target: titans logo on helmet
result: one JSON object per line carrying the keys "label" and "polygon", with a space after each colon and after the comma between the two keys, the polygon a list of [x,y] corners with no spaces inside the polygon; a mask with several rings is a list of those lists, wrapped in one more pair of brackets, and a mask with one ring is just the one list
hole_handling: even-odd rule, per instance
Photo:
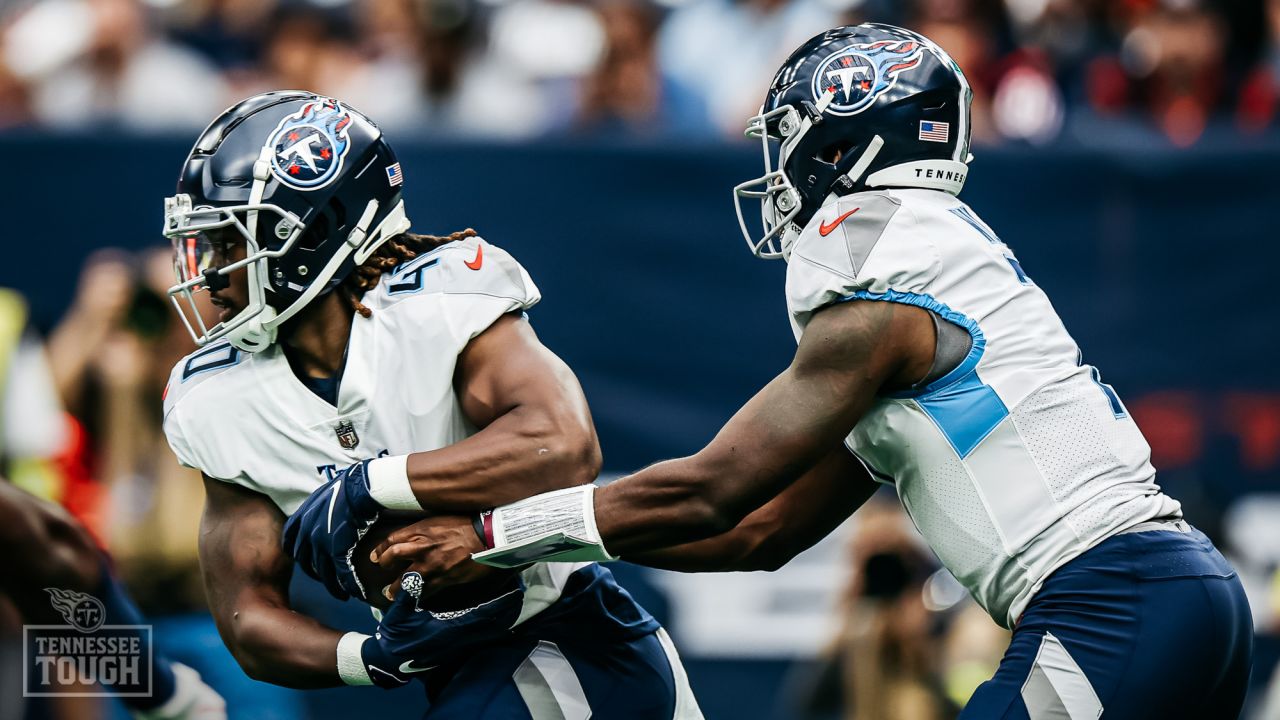
{"label": "titans logo on helmet", "polygon": [[921,43],[910,40],[884,41],[848,47],[832,55],[820,64],[813,78],[812,86],[815,102],[829,92],[835,96],[825,112],[843,116],[856,114],[871,106],[878,97],[891,88],[900,72],[919,66],[923,52]]}
{"label": "titans logo on helmet", "polygon": [[339,102],[330,99],[307,104],[300,111],[281,120],[271,135],[268,144],[272,151],[272,172],[281,182],[301,190],[313,190],[324,186],[338,176],[350,144],[347,131],[353,117]]}

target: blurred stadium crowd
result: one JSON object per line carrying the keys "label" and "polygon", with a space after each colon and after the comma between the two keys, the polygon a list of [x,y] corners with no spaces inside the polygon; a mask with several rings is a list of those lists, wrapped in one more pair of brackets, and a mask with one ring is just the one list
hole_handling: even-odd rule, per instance
{"label": "blurred stadium crowd", "polygon": [[1099,135],[1166,137],[1177,145],[1193,145],[1210,126],[1253,135],[1275,128],[1280,104],[1280,0],[309,0],[0,0],[0,128],[23,126],[88,129],[111,123],[141,131],[191,131],[238,98],[273,87],[308,89],[344,98],[396,133],[445,134],[515,139],[568,133],[669,134],[700,138],[737,134],[764,94],[764,81],[790,49],[823,28],[867,19],[909,26],[940,42],[965,69],[975,89],[973,134],[979,143],[1095,138]]}

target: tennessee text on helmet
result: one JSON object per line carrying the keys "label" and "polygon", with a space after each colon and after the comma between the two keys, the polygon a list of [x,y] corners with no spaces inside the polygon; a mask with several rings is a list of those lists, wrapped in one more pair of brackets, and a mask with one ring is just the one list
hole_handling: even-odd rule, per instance
{"label": "tennessee text on helmet", "polygon": [[[786,257],[786,250],[819,208],[841,196],[875,187],[924,187],[957,194],[964,184],[969,156],[969,86],[958,66],[940,47],[917,33],[892,26],[871,23],[832,29],[809,40],[792,54],[776,74],[760,113],[748,121],[746,136],[760,139],[766,172],[733,188],[740,227],[752,253],[763,258]],[[752,232],[741,209],[744,200],[760,201],[763,235]],[[777,141],[776,162],[771,141]]]}
{"label": "tennessee text on helmet", "polygon": [[[402,175],[392,151],[370,119],[334,100],[300,92],[274,92],[255,96],[227,110],[203,132],[184,164],[176,195],[166,199],[164,233],[174,245],[177,282],[168,292],[196,343],[202,345],[224,337],[240,349],[255,353],[274,343],[279,327],[313,300],[336,287],[386,240],[408,229],[401,193]],[[248,305],[229,319],[208,327],[197,308],[194,293],[225,288],[229,274],[243,268],[247,271]],[[219,241],[225,246],[228,237],[245,242],[245,257],[217,266]]]}

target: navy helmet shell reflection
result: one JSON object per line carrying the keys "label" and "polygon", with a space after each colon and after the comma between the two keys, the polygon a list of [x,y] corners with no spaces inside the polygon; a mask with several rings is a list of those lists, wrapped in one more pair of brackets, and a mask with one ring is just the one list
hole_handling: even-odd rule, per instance
{"label": "navy helmet shell reflection", "polygon": [[835,95],[827,109],[828,113],[839,115],[853,115],[871,107],[876,98],[891,88],[900,73],[920,64],[924,48],[921,43],[910,40],[898,41],[881,41],[848,47],[830,56],[819,67],[813,78],[812,91],[815,102],[831,91]]}
{"label": "navy helmet shell reflection", "polygon": [[312,190],[323,187],[339,175],[345,156],[350,145],[347,132],[353,118],[340,103],[330,98],[306,104],[299,112],[283,118],[274,131],[269,144],[273,151],[271,166],[274,175],[283,183],[299,189]]}

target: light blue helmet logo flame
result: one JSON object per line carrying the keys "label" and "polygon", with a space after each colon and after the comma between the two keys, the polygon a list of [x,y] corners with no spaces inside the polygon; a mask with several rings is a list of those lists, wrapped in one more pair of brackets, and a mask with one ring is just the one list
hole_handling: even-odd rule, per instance
{"label": "light blue helmet logo flame", "polygon": [[81,632],[88,633],[98,630],[105,623],[105,607],[99,599],[91,595],[75,591],[56,588],[44,588],[50,596],[51,606],[60,613],[67,623],[71,625]]}
{"label": "light blue helmet logo flame", "polygon": [[327,99],[307,104],[298,112],[281,120],[270,136],[267,145],[272,151],[271,165],[273,173],[278,180],[292,187],[304,190],[314,190],[325,186],[338,177],[350,144],[347,131],[354,117],[337,100]]}
{"label": "light blue helmet logo flame", "polygon": [[913,40],[882,41],[848,47],[832,55],[820,64],[812,80],[812,89],[815,103],[828,93],[835,94],[825,112],[843,116],[856,114],[870,107],[878,97],[890,89],[900,73],[919,65],[924,51],[923,44]]}

